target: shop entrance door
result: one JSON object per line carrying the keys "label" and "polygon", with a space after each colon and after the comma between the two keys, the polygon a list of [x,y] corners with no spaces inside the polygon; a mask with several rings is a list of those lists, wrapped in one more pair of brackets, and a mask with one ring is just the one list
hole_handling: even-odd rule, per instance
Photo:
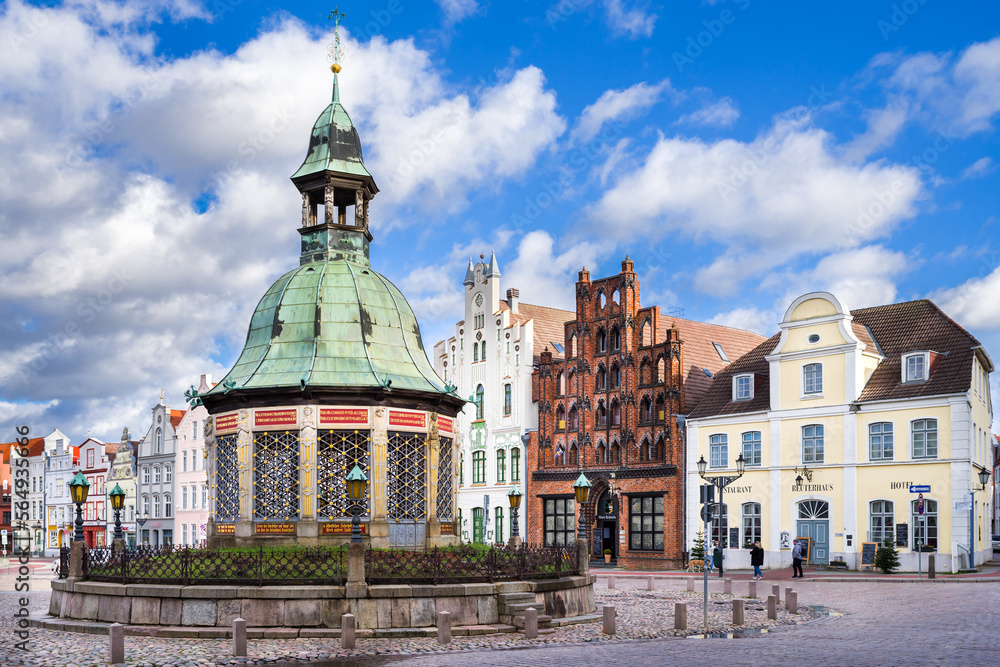
{"label": "shop entrance door", "polygon": [[602,555],[607,549],[611,549],[611,558],[617,558],[617,553],[616,545],[617,537],[616,522],[612,521],[604,521],[602,529]]}
{"label": "shop entrance door", "polygon": [[797,530],[797,536],[810,538],[811,546],[808,556],[808,564],[829,564],[829,512],[828,503],[823,501],[811,500],[799,503]]}

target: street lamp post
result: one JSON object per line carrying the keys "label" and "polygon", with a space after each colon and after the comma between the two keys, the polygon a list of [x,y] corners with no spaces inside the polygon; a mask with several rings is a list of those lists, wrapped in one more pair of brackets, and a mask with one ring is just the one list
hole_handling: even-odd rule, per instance
{"label": "street lamp post", "polygon": [[584,520],[583,506],[587,501],[590,489],[592,485],[582,472],[581,474],[573,485],[576,503],[579,508],[578,539],[583,540],[587,540],[587,535]]}
{"label": "street lamp post", "polygon": [[115,519],[115,528],[113,536],[113,540],[124,539],[121,527],[121,512],[123,508],[126,495],[124,491],[120,488],[120,485],[116,484],[113,490],[109,494],[110,502],[114,511]]}
{"label": "street lamp post", "polygon": [[73,539],[75,541],[84,541],[82,505],[87,499],[90,484],[79,470],[69,484],[72,502],[76,504],[76,510],[75,529]]}
{"label": "street lamp post", "polygon": [[521,503],[522,493],[519,488],[515,486],[508,493],[509,504],[511,509],[512,525],[511,538],[520,538],[519,532],[518,511]]}
{"label": "street lamp post", "polygon": [[[723,503],[723,490],[738,479],[744,474],[745,464],[745,459],[741,453],[736,461],[737,469],[737,475],[714,475],[710,477],[705,475],[707,463],[702,455],[697,463],[698,473],[701,478],[715,486],[719,492],[718,504],[719,508],[720,536],[720,542],[724,542],[727,536],[721,535]],[[720,577],[723,573],[720,569]]]}
{"label": "street lamp post", "polygon": [[368,479],[358,465],[356,464],[346,479],[348,496],[352,503],[352,520],[351,543],[361,543],[360,516],[360,503],[363,499],[365,495],[365,489]]}

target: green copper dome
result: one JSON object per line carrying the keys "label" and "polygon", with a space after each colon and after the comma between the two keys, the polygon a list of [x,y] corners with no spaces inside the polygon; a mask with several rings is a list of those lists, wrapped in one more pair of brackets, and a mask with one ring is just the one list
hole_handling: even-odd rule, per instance
{"label": "green copper dome", "polygon": [[418,323],[408,303],[399,290],[386,278],[366,267],[341,260],[305,264],[283,275],[267,291],[253,314],[245,347],[232,370],[208,395],[234,390],[295,387],[368,388],[389,387],[393,390],[410,390],[446,394],[447,390],[432,368],[423,349]]}
{"label": "green copper dome", "polygon": [[303,177],[328,171],[368,178],[373,178],[363,163],[363,155],[360,137],[347,112],[340,103],[338,83],[335,74],[332,102],[319,116],[314,124],[305,161],[291,178],[295,180]]}

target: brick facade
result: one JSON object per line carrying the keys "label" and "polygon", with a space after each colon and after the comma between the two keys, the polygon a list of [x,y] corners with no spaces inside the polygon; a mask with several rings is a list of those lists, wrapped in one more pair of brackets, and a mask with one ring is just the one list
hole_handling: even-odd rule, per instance
{"label": "brick facade", "polygon": [[[611,548],[619,566],[634,568],[680,567],[683,563],[683,434],[677,429],[677,413],[682,413],[683,355],[680,333],[656,307],[641,307],[639,282],[632,261],[626,258],[618,275],[591,281],[588,270],[581,270],[577,284],[576,319],[564,324],[565,359],[554,359],[550,351],[543,352],[534,376],[533,391],[538,407],[538,431],[532,432],[526,455],[529,474],[524,509],[528,519],[527,542],[539,544],[546,541],[546,528],[566,530],[567,509],[561,517],[545,517],[545,501],[572,498],[574,482],[582,471],[593,485],[583,514],[592,555],[599,558],[604,548]],[[567,533],[549,532],[549,540],[569,539]],[[662,503],[662,519],[654,516]]]}

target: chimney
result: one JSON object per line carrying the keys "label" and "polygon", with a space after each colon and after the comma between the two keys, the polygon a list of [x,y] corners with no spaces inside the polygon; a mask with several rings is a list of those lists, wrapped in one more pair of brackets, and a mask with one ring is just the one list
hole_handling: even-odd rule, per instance
{"label": "chimney", "polygon": [[518,307],[519,289],[512,288],[507,290],[507,300],[512,314],[518,314]]}
{"label": "chimney", "polygon": [[212,387],[212,378],[211,374],[202,374],[200,380],[198,391],[199,393],[203,393],[209,391]]}

